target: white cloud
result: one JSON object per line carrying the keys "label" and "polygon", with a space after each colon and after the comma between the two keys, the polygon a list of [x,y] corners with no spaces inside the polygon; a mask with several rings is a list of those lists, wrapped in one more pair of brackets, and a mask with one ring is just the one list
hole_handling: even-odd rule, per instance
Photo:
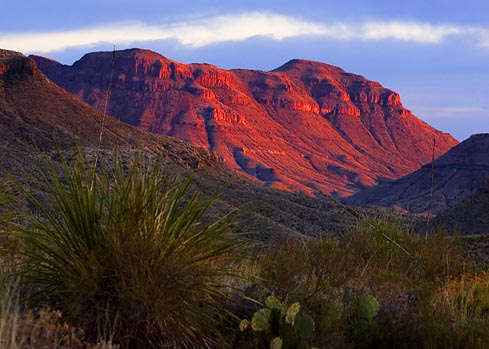
{"label": "white cloud", "polygon": [[375,40],[390,39],[406,41],[412,41],[422,43],[441,43],[447,36],[454,35],[460,35],[467,31],[465,28],[454,26],[449,26],[445,25],[437,26],[427,23],[405,22],[393,21],[391,22],[376,22],[366,23],[362,28],[362,38],[369,40]]}
{"label": "white cloud", "polygon": [[304,35],[335,35],[335,27],[329,27],[316,23],[308,22],[287,16],[254,12],[235,15],[220,16],[188,23],[179,23],[167,29],[166,32],[167,38],[172,38],[176,39],[184,45],[199,47],[226,41],[238,41],[245,40],[254,36],[260,36],[269,37],[275,40],[279,40]]}
{"label": "white cloud", "polygon": [[317,36],[340,40],[398,40],[429,44],[443,42],[448,36],[472,36],[479,45],[489,47],[489,28],[448,25],[436,25],[428,23],[395,21],[373,21],[362,23],[335,22],[330,24],[308,21],[294,17],[271,13],[247,12],[246,13],[222,15],[159,25],[149,25],[139,22],[129,22],[64,31],[50,32],[0,33],[0,47],[23,52],[33,52],[44,53],[62,50],[71,47],[90,46],[105,42],[120,46],[140,42],[173,39],[186,46],[195,48],[224,42],[245,40],[255,36],[267,37],[276,40],[304,36]]}

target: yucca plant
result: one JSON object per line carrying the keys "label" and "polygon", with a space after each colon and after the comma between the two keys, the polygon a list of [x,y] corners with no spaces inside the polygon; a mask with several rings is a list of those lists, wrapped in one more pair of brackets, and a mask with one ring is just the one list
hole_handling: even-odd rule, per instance
{"label": "yucca plant", "polygon": [[212,202],[202,201],[198,192],[191,190],[191,180],[165,176],[161,163],[138,151],[127,158],[116,152],[110,164],[100,165],[98,170],[81,154],[72,164],[62,160],[60,172],[53,166],[45,164],[43,180],[51,199],[43,202],[27,193],[28,202],[37,209],[32,218],[34,225],[21,231],[18,235],[25,246],[26,262],[24,272],[27,281],[36,287],[37,302],[43,302],[61,310],[68,320],[94,332],[103,323],[113,323],[114,335],[124,347],[138,348],[159,347],[207,347],[212,345],[218,331],[220,318],[226,316],[225,303],[229,296],[225,281],[230,279],[233,254],[240,245],[233,233],[229,214],[215,221],[205,222],[205,214]]}

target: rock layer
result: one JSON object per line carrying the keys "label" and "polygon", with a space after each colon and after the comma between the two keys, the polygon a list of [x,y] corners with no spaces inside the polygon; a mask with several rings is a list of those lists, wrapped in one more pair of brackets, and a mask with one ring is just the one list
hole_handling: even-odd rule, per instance
{"label": "rock layer", "polygon": [[[222,157],[228,166],[247,176],[278,188],[305,192],[311,194],[329,193],[339,196],[344,196],[385,179],[395,179],[414,171],[431,159],[431,145],[434,137],[437,141],[437,155],[441,155],[457,143],[450,135],[437,131],[416,117],[402,105],[398,94],[358,75],[348,73],[339,68],[322,63],[302,60],[293,60],[270,72],[247,70],[224,70],[209,64],[180,64],[148,50],[133,49],[115,52],[114,67],[109,113],[116,118],[149,131],[174,136],[192,144],[210,149]],[[41,57],[33,56],[40,67],[52,81],[96,107],[103,110],[113,60],[110,52],[89,53],[69,67]]]}

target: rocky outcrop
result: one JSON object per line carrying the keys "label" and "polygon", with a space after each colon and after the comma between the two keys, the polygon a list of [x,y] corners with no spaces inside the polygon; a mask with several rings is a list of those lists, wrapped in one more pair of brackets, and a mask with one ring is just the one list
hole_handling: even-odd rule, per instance
{"label": "rocky outcrop", "polygon": [[360,206],[369,205],[392,207],[416,213],[427,213],[430,209],[430,198],[433,178],[433,198],[431,204],[431,213],[439,213],[455,205],[483,186],[489,175],[489,134],[476,134],[453,148],[445,154],[434,161],[433,166],[430,162],[418,170],[398,180],[386,183],[363,190],[345,200],[346,203]]}
{"label": "rocky outcrop", "polygon": [[[270,72],[240,69],[226,70],[207,64],[181,64],[148,50],[132,49],[114,52],[100,52],[87,54],[71,66],[63,66],[39,57],[33,57],[53,81],[97,108],[102,109],[113,62],[114,68],[109,113],[116,118],[149,131],[173,136],[195,145],[208,148],[216,153],[232,168],[248,177],[257,179],[273,187],[302,191],[310,194],[327,193],[344,196],[385,179],[395,179],[414,171],[430,160],[432,139],[437,138],[437,157],[458,143],[450,135],[439,132],[417,118],[402,106],[399,95],[377,83],[327,64],[302,60],[293,60]],[[242,149],[240,154],[234,149]]]}

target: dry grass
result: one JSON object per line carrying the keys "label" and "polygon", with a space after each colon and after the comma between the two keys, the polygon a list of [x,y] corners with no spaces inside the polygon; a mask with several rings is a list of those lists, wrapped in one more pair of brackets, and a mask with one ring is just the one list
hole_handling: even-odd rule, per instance
{"label": "dry grass", "polygon": [[448,278],[445,283],[433,296],[430,300],[429,306],[425,310],[423,319],[425,326],[424,338],[428,346],[432,348],[489,348],[489,342],[489,302],[489,273],[483,272],[474,274],[465,273],[457,277]]}

